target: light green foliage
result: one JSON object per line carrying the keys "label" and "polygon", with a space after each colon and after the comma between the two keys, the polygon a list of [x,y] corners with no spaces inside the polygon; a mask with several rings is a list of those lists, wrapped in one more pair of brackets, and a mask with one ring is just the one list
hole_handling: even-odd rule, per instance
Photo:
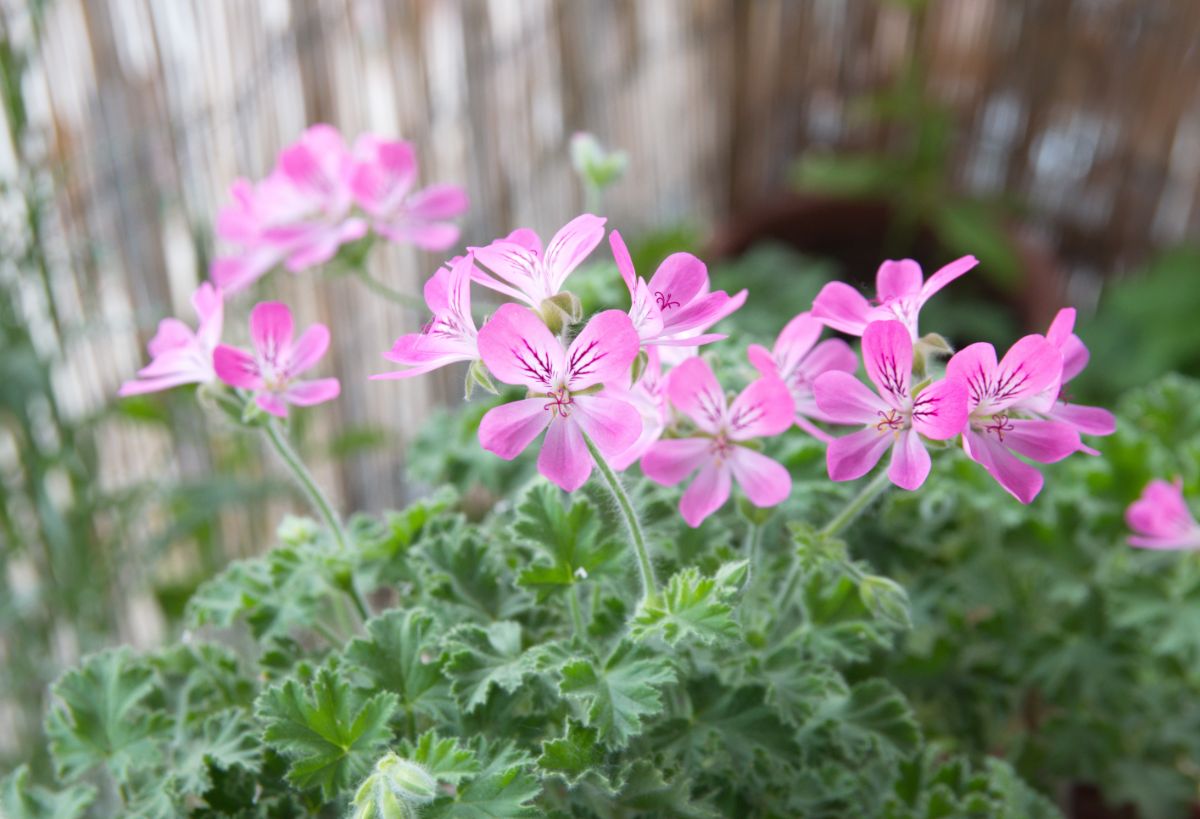
{"label": "light green foliage", "polygon": [[623,641],[602,665],[589,658],[573,659],[561,667],[560,691],[569,698],[579,702],[583,708],[582,719],[584,724],[597,730],[600,742],[617,749],[625,747],[631,738],[640,733],[644,718],[658,714],[662,709],[661,691],[664,686],[675,681],[675,672],[668,659]]}
{"label": "light green foliage", "polygon": [[349,667],[362,672],[362,682],[369,688],[394,692],[398,697],[398,714],[410,719],[420,718],[435,724],[451,721],[453,712],[449,681],[443,672],[439,657],[434,616],[424,609],[391,610],[366,623],[368,638],[355,638],[346,649]]}
{"label": "light green foliage", "polygon": [[82,816],[95,797],[95,789],[89,786],[74,786],[55,792],[30,784],[29,769],[23,765],[0,782],[0,815],[9,819],[77,819]]}
{"label": "light green foliage", "polygon": [[520,573],[517,582],[536,591],[541,601],[556,591],[582,582],[601,573],[617,573],[625,548],[617,533],[610,529],[606,530],[593,505],[585,498],[571,500],[560,490],[548,483],[536,483],[528,490],[518,506],[513,531],[515,535],[536,548],[537,556],[534,563]]}
{"label": "light green foliage", "polygon": [[288,773],[289,780],[302,789],[320,787],[325,799],[331,799],[358,780],[370,767],[391,738],[388,721],[397,704],[397,697],[388,691],[369,695],[354,687],[336,669],[325,667],[316,672],[310,685],[291,679],[264,691],[256,704],[256,715],[265,727],[263,738],[270,746],[292,760]]}
{"label": "light green foliage", "polygon": [[673,645],[685,640],[709,643],[737,638],[739,630],[738,624],[734,618],[732,601],[736,594],[738,582],[745,574],[745,562],[723,567],[715,577],[705,577],[694,567],[687,568],[671,577],[659,599],[646,600],[635,615],[632,631],[633,637],[643,640],[653,635],[658,635]]}
{"label": "light green foliage", "polygon": [[452,679],[451,690],[465,712],[470,714],[485,704],[493,686],[509,694],[518,690],[528,678],[545,668],[544,662],[554,653],[551,645],[536,646],[526,650],[522,644],[522,632],[520,624],[512,621],[500,621],[485,628],[472,625],[457,627],[447,638],[446,674]]}

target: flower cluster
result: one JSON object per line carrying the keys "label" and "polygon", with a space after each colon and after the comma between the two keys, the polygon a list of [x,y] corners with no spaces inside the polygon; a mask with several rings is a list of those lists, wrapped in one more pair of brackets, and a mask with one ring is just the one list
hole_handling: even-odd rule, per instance
{"label": "flower cluster", "polygon": [[[630,296],[628,310],[605,310],[587,320],[567,281],[605,239],[606,219],[586,212],[569,221],[546,242],[526,227],[484,245],[469,247],[437,269],[423,287],[431,317],[420,331],[403,335],[384,356],[400,367],[372,378],[405,379],[458,362],[470,364],[468,382],[494,389],[496,381],[524,389],[523,397],[490,409],[477,431],[482,448],[511,460],[541,437],[538,471],[566,491],[581,487],[597,463],[620,472],[638,462],[647,478],[672,487],[694,475],[679,504],[684,519],[694,527],[727,502],[735,482],[751,503],[765,508],[783,502],[792,487],[787,470],[762,452],[761,442],[796,427],[826,445],[827,472],[834,482],[860,479],[890,451],[887,479],[907,491],[921,487],[932,469],[931,451],[956,443],[1020,502],[1030,503],[1044,479],[1033,463],[1051,463],[1076,452],[1096,454],[1079,436],[1110,434],[1116,426],[1110,412],[1069,402],[1062,389],[1087,363],[1087,349],[1073,332],[1075,311],[1063,309],[1045,334],[1026,335],[1001,357],[989,343],[973,343],[955,354],[942,336],[920,332],[919,315],[927,300],[978,264],[970,255],[952,262],[925,279],[916,261],[885,261],[878,270],[874,300],[842,282],[831,283],[782,329],[771,350],[753,343],[745,352],[756,377],[738,396],[728,395],[699,349],[726,337],[712,328],[743,305],[748,293],[713,290],[705,263],[688,252],[669,255],[648,280],[639,276],[625,242],[615,229],[607,236],[613,262]],[[459,229],[447,220],[466,209],[466,195],[453,185],[414,190],[417,164],[410,144],[364,135],[350,149],[336,129],[316,125],[281,153],[276,169],[260,183],[238,182],[218,221],[218,234],[240,250],[219,259],[193,301],[201,323],[196,332],[174,319],[165,320],[149,347],[154,361],[121,389],[123,395],[218,379],[242,391],[263,412],[286,417],[289,405],[307,406],[329,400],[340,392],[337,379],[298,380],[328,348],[329,330],[317,324],[294,339],[291,312],[279,302],[260,303],[249,317],[253,353],[220,344],[223,293],[236,292],[279,263],[294,271],[330,260],[342,244],[372,231],[388,239],[442,251],[457,242]],[[472,310],[472,284],[508,300],[479,324]],[[820,339],[825,329],[860,338],[865,382],[856,376],[860,358],[843,338]]]}
{"label": "flower cluster", "polygon": [[1126,523],[1135,534],[1128,539],[1131,546],[1156,550],[1200,550],[1200,525],[1190,511],[1184,498],[1182,481],[1178,479],[1171,483],[1156,479],[1146,486],[1140,498],[1130,505],[1126,512]]}
{"label": "flower cluster", "polygon": [[230,191],[232,201],[218,213],[216,236],[236,249],[215,260],[211,272],[214,282],[229,294],[244,289],[280,263],[293,273],[331,261],[342,245],[366,236],[368,229],[393,242],[410,243],[427,250],[442,251],[456,243],[460,230],[450,220],[468,210],[468,198],[460,186],[436,185],[414,191],[418,168],[413,147],[408,142],[384,140],[368,133],[359,137],[351,151],[338,131],[329,125],[315,125],[306,130],[299,140],[282,151],[274,170],[257,184],[240,178]]}

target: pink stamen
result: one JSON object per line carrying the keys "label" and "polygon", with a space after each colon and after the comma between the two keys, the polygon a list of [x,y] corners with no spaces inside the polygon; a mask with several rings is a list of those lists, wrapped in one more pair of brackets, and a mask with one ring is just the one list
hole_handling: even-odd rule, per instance
{"label": "pink stamen", "polygon": [[893,408],[889,410],[886,414],[881,410],[877,411],[882,420],[876,424],[876,429],[881,432],[886,429],[897,430],[903,426],[904,420],[899,411]]}
{"label": "pink stamen", "polygon": [[545,404],[544,409],[551,412],[554,416],[565,418],[569,416],[573,402],[573,398],[569,392],[565,388],[550,392],[547,396],[550,400]]}
{"label": "pink stamen", "polygon": [[680,302],[671,300],[669,291],[665,296],[662,292],[656,291],[655,293],[656,303],[660,310],[665,310],[674,307],[680,306]]}
{"label": "pink stamen", "polygon": [[1001,443],[1004,439],[1004,433],[1014,430],[1014,426],[1011,422],[1007,413],[998,413],[992,416],[994,423],[986,426],[985,431],[995,433]]}

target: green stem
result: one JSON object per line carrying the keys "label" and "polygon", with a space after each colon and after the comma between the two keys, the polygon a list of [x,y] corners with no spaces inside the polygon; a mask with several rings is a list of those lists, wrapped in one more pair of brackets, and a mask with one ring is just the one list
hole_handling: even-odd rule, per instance
{"label": "green stem", "polygon": [[298,455],[287,440],[284,432],[275,419],[271,417],[263,427],[267,437],[280,457],[289,468],[311,503],[333,535],[339,550],[347,551],[349,542],[339,517],[330,502]]}
{"label": "green stem", "polygon": [[746,586],[747,590],[755,583],[759,575],[759,553],[761,549],[762,531],[763,527],[757,523],[750,522],[745,536],[744,553],[747,559],[748,571]]}
{"label": "green stem", "polygon": [[582,612],[579,594],[578,585],[572,584],[568,594],[568,604],[574,628],[574,633],[577,638],[582,640],[586,635],[586,628]]}
{"label": "green stem", "polygon": [[860,492],[849,501],[842,510],[819,531],[819,535],[826,538],[834,536],[849,524],[886,488],[889,482],[886,470],[882,470],[876,477],[860,490]]}
{"label": "green stem", "polygon": [[628,496],[617,477],[589,436],[583,433],[584,440],[610,492],[616,501],[624,517],[638,563],[644,601],[656,598],[658,589],[657,582],[638,517]]}
{"label": "green stem", "polygon": [[370,275],[364,267],[356,267],[353,272],[372,292],[402,306],[414,309],[422,309],[422,306],[417,299],[410,295],[394,289]]}

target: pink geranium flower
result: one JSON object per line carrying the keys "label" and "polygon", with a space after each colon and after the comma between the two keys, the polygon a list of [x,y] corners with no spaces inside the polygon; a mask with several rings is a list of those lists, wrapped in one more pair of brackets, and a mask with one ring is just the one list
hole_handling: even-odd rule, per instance
{"label": "pink geranium flower", "polygon": [[998,364],[995,349],[988,343],[975,343],[953,355],[947,366],[947,375],[966,382],[968,390],[969,424],[963,436],[963,447],[969,457],[981,465],[1011,494],[1023,503],[1030,503],[1040,491],[1044,480],[1039,470],[1018,458],[1018,454],[1044,464],[1063,459],[1081,447],[1078,431],[1067,424],[1043,419],[1017,417],[1020,411],[1043,413],[1050,409],[1061,380],[1063,357],[1057,348],[1041,336],[1033,335],[1019,339]]}
{"label": "pink geranium flower", "polygon": [[[1085,368],[1090,356],[1086,347],[1078,336],[1073,333],[1076,311],[1072,308],[1064,308],[1058,312],[1046,334],[1046,339],[1058,349],[1063,359],[1061,385],[1052,385],[1047,393],[1025,402],[1019,402],[1016,406],[1040,417],[1065,423],[1083,434],[1106,436],[1115,432],[1116,424],[1114,415],[1106,409],[1070,403],[1063,399],[1063,386],[1081,372]],[[1097,451],[1082,444],[1080,449],[1088,454],[1099,455]]]}
{"label": "pink geranium flower", "polygon": [[530,229],[519,229],[504,239],[496,240],[486,247],[470,248],[479,264],[487,270],[475,269],[474,278],[480,284],[538,309],[543,301],[558,294],[568,277],[596,247],[603,238],[605,219],[589,214],[584,214],[575,218],[557,232],[543,253],[541,239]]}
{"label": "pink geranium flower", "polygon": [[694,347],[726,338],[725,334],[704,333],[708,328],[740,308],[747,298],[746,289],[731,297],[725,291],[709,292],[709,278],[705,264],[690,253],[673,253],[663,261],[649,282],[637,276],[628,250],[619,233],[614,230],[609,237],[614,259],[631,296],[630,317],[644,345],[668,345]]}
{"label": "pink geranium flower", "polygon": [[498,381],[528,388],[529,397],[491,409],[481,420],[478,435],[482,447],[505,459],[513,459],[546,429],[546,436],[538,458],[538,472],[565,490],[574,491],[588,479],[594,462],[584,440],[585,433],[607,460],[616,456],[633,444],[642,429],[638,410],[625,401],[589,392],[591,388],[624,379],[638,351],[637,335],[627,315],[615,309],[595,315],[565,351],[560,341],[530,309],[513,304],[504,304],[478,333],[479,349],[485,364]]}
{"label": "pink geranium flower", "polygon": [[409,142],[385,140],[367,133],[357,140],[355,147],[356,162],[351,179],[351,188],[356,201],[371,218],[374,231],[395,242],[411,243],[425,250],[440,251],[452,246],[459,239],[460,229],[450,220],[468,210],[469,201],[465,191],[459,186],[440,184],[413,191],[417,176],[417,164],[414,149]]}
{"label": "pink geranium flower", "polygon": [[775,506],[785,500],[791,491],[791,478],[784,466],[744,444],[756,438],[778,435],[790,428],[795,413],[787,385],[777,378],[763,377],[753,382],[729,405],[710,367],[703,359],[697,357],[687,360],[669,374],[666,389],[670,403],[694,422],[699,434],[693,437],[661,440],[653,444],[642,459],[642,471],[655,482],[672,487],[694,473],[698,473],[681,498],[680,512],[689,526],[696,527],[725,503],[735,479],[752,504],[761,507]]}
{"label": "pink geranium flower", "polygon": [[125,382],[117,392],[121,397],[159,391],[190,383],[207,383],[217,378],[213,366],[213,352],[220,340],[223,323],[223,299],[221,290],[206,282],[193,293],[191,301],[200,322],[195,331],[176,318],[163,319],[147,348],[153,361],[138,372],[137,379]]}
{"label": "pink geranium flower", "polygon": [[827,469],[833,481],[853,480],[868,473],[890,447],[892,455],[887,475],[893,484],[908,490],[916,490],[925,482],[931,468],[931,459],[921,436],[934,440],[947,440],[961,433],[967,420],[967,390],[960,378],[948,377],[928,385],[914,395],[911,379],[913,341],[905,325],[898,320],[871,322],[863,332],[862,350],[866,371],[878,394],[872,392],[849,373],[842,371],[825,372],[813,384],[814,397],[819,408],[836,423],[866,425],[864,430],[833,440],[827,448]]}
{"label": "pink geranium flower", "polygon": [[299,140],[283,150],[273,173],[255,185],[241,178],[231,188],[232,202],[219,212],[216,227],[217,237],[239,248],[233,253],[216,258],[211,271],[212,279],[227,292],[241,291],[281,262],[293,273],[326,262],[334,256],[341,244],[361,238],[367,231],[366,221],[352,216],[353,199],[350,184],[354,161],[338,131],[329,125],[315,125],[306,130]]}
{"label": "pink geranium flower", "polygon": [[373,375],[370,379],[401,379],[423,374],[458,361],[472,361],[479,358],[476,324],[471,313],[470,280],[473,268],[473,257],[469,254],[452,261],[451,266],[443,266],[425,283],[424,296],[433,317],[419,333],[406,334],[396,341],[391,351],[384,354],[387,359],[405,366],[403,370]]}
{"label": "pink geranium flower", "polygon": [[667,426],[668,414],[665,392],[665,380],[658,347],[648,347],[646,363],[640,378],[631,385],[632,371],[623,378],[607,384],[601,394],[630,404],[638,410],[642,421],[642,432],[633,444],[621,453],[610,459],[610,464],[616,471],[622,471],[640,459],[645,453],[661,436]]}
{"label": "pink geranium flower", "polygon": [[1136,533],[1128,539],[1131,546],[1159,550],[1191,550],[1200,549],[1200,526],[1189,510],[1182,494],[1182,481],[1178,479],[1172,484],[1156,478],[1145,488],[1140,498],[1129,506],[1125,514],[1127,525]]}
{"label": "pink geranium flower", "polygon": [[874,305],[850,285],[840,282],[832,282],[824,286],[814,301],[812,315],[832,329],[860,337],[870,322],[894,319],[903,323],[914,341],[918,338],[918,315],[921,308],[934,294],[978,264],[978,260],[972,256],[965,256],[941,268],[927,280],[923,280],[921,267],[913,260],[885,261],[877,271],[877,298]]}
{"label": "pink geranium flower", "polygon": [[307,406],[318,404],[337,397],[341,389],[336,377],[299,382],[296,377],[311,368],[325,353],[329,344],[329,331],[323,324],[314,324],[293,342],[293,321],[291,311],[286,305],[276,302],[262,302],[255,306],[249,319],[254,354],[226,345],[217,346],[213,358],[216,374],[229,385],[254,392],[256,404],[264,411],[279,417],[288,416],[288,404]]}
{"label": "pink geranium flower", "polygon": [[834,421],[817,406],[812,386],[816,378],[826,372],[837,371],[852,373],[857,369],[857,358],[850,346],[840,339],[829,339],[817,344],[824,325],[807,311],[794,317],[779,334],[772,351],[756,344],[749,345],[747,355],[750,363],[764,376],[781,378],[788,386],[794,402],[796,425],[825,444],[834,439],[812,424],[810,419],[825,422]]}

